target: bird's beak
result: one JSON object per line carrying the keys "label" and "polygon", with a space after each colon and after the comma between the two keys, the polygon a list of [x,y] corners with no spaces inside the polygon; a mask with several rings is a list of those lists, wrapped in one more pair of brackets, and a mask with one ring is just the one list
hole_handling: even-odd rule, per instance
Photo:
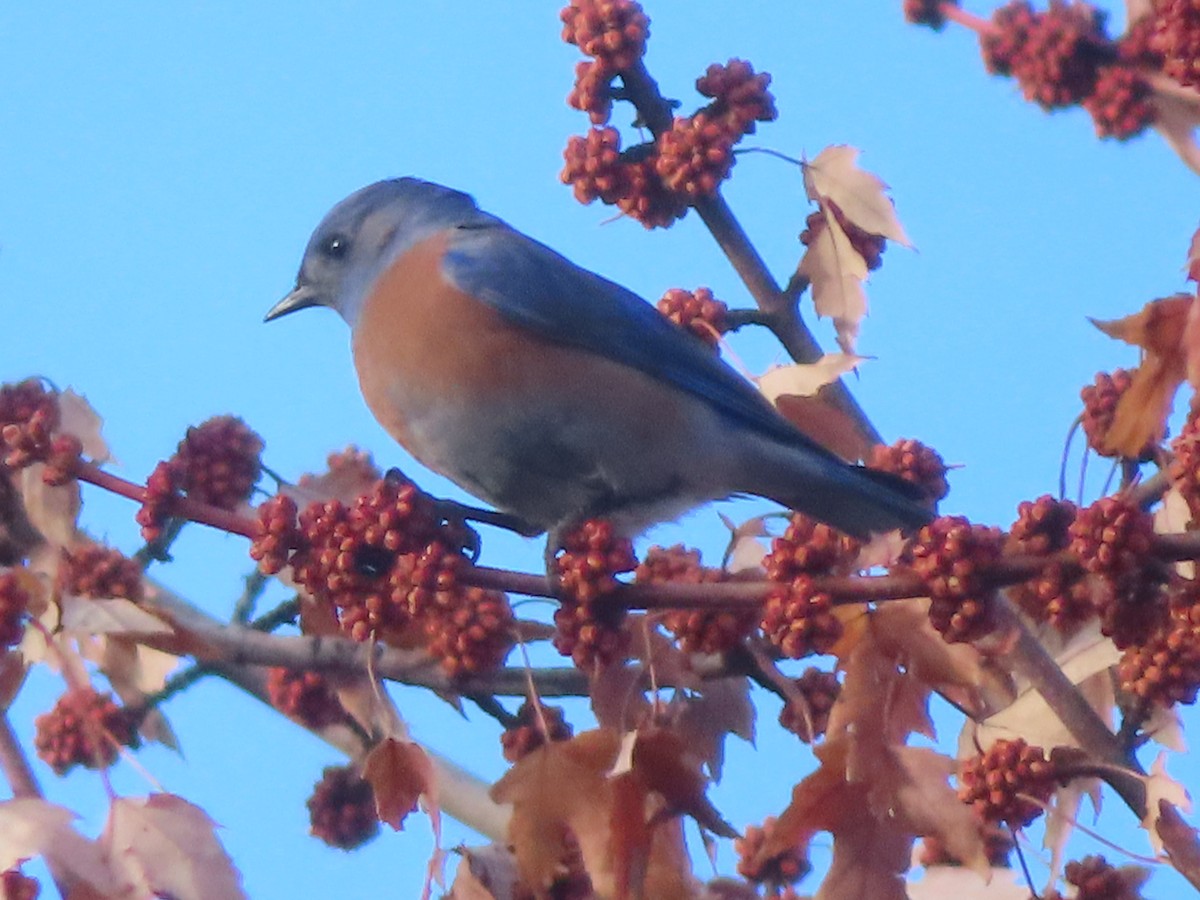
{"label": "bird's beak", "polygon": [[294,289],[272,307],[265,315],[264,322],[268,322],[298,310],[323,304],[322,299],[312,287],[298,284]]}

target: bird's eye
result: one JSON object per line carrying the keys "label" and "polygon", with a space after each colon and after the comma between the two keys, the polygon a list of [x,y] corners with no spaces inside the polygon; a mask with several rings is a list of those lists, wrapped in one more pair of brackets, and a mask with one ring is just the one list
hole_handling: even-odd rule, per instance
{"label": "bird's eye", "polygon": [[339,258],[345,256],[349,248],[349,240],[345,235],[339,234],[335,234],[326,239],[321,248],[324,255],[331,258]]}

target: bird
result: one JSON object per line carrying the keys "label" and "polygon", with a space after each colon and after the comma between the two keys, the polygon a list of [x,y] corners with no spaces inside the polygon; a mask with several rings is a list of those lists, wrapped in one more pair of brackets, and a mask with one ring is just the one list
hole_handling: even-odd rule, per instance
{"label": "bird", "polygon": [[335,309],[350,327],[353,359],[365,403],[383,428],[414,458],[533,533],[549,532],[551,540],[591,518],[607,519],[622,533],[635,536],[653,524],[673,520],[707,502],[746,494],[766,498],[858,537],[923,525],[932,518],[930,509],[898,478],[846,462],[807,437],[702,340],[674,324],[634,292],[589,271],[478,207],[469,194],[411,176],[371,183],[333,206],[310,236],[293,289],[266,313],[266,322],[311,306]]}

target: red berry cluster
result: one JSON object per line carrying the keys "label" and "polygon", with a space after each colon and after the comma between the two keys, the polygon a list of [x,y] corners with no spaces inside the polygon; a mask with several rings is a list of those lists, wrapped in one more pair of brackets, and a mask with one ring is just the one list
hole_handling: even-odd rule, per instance
{"label": "red berry cluster", "polygon": [[1046,12],[1034,11],[1026,0],[1014,0],[995,11],[992,22],[993,28],[981,37],[981,48],[988,70],[994,74],[1012,75],[1017,78],[1026,99],[1036,102],[1047,110],[1079,103],[1093,91],[1099,63],[1116,54],[1104,32],[1104,16],[1091,5],[1051,0]]}
{"label": "red berry cluster", "polygon": [[811,577],[801,574],[788,583],[775,585],[768,593],[763,607],[760,627],[764,635],[785,658],[798,659],[814,653],[825,653],[831,650],[843,633],[842,621],[834,614],[831,594],[817,590]]}
{"label": "red berry cluster", "polygon": [[[1060,631],[1069,632],[1096,613],[1091,588],[1077,568],[1057,562],[1050,562],[1035,578],[1011,588],[1010,595],[1026,614],[1038,622],[1049,622]],[[1013,525],[1006,541],[1006,551],[1019,554],[1050,555],[1065,549],[1070,543],[1069,528],[1077,513],[1077,507],[1069,501],[1056,499],[1049,495],[1044,495],[1033,501],[1023,501],[1018,508],[1018,519]]]}
{"label": "red berry cluster", "polygon": [[1102,498],[1091,505],[1080,510],[1069,528],[1070,548],[1086,571],[1115,583],[1135,574],[1144,567],[1152,546],[1153,534],[1153,520],[1148,512],[1124,497],[1114,495]]}
{"label": "red berry cluster", "polygon": [[1172,619],[1167,628],[1152,635],[1142,644],[1126,647],[1118,668],[1122,688],[1149,706],[1169,707],[1177,703],[1191,704],[1195,702],[1200,685],[1200,630],[1190,623]]}
{"label": "red berry cluster", "polygon": [[1126,32],[1117,43],[1117,52],[1120,62],[1133,66],[1154,69],[1162,69],[1165,60],[1157,45],[1155,37],[1157,27],[1155,15],[1143,15],[1128,24]]}
{"label": "red berry cluster", "polygon": [[728,130],[741,136],[755,133],[756,123],[773,121],[778,117],[774,99],[768,88],[772,79],[768,73],[756,73],[748,61],[735,58],[724,64],[711,64],[696,82],[696,90],[703,96],[714,98],[708,109],[709,117],[725,122]]}
{"label": "red berry cluster", "polygon": [[559,177],[563,183],[572,185],[576,199],[585,205],[599,199],[607,205],[613,205],[648,228],[667,227],[687,212],[686,199],[669,191],[656,172],[653,145],[640,145],[622,153],[620,135],[614,127],[592,128],[584,137],[571,136],[564,152],[564,167]]}
{"label": "red berry cluster", "polygon": [[560,18],[563,23],[562,40],[578,47],[586,55],[594,58],[614,71],[626,70],[636,65],[644,54],[649,31],[649,19],[635,0],[573,0],[561,11]]}
{"label": "red berry cluster", "polygon": [[59,423],[60,417],[57,394],[46,387],[39,379],[34,378],[0,387],[0,458],[5,466],[15,470],[47,459],[51,452],[54,432]]}
{"label": "red berry cluster", "polygon": [[127,557],[118,550],[95,542],[88,541],[63,550],[61,562],[58,571],[59,584],[62,591],[71,595],[96,599],[113,598],[123,598],[136,602],[142,599],[143,593],[142,571],[137,562]]}
{"label": "red berry cluster", "polygon": [[70,691],[62,696],[51,711],[36,717],[35,747],[39,757],[61,776],[76,765],[94,769],[107,768],[118,758],[118,746],[136,747],[138,743],[136,724],[128,711],[116,704],[109,693],[100,694],[90,688]]}
{"label": "red berry cluster", "polygon": [[[755,613],[751,611],[696,609],[682,609],[664,613],[662,623],[677,639],[682,650],[687,653],[722,653],[738,645],[752,630],[756,619]],[[678,544],[669,548],[651,547],[635,572],[635,582],[643,584],[667,583],[694,584],[716,583],[725,579],[723,570],[702,566],[699,551]]]}
{"label": "red berry cluster", "polygon": [[10,570],[0,573],[0,647],[9,647],[18,645],[23,638],[25,617],[31,598],[18,571]]}
{"label": "red berry cluster", "polygon": [[576,64],[576,81],[567,98],[568,105],[582,112],[586,112],[594,125],[602,125],[609,120],[612,108],[612,81],[616,73],[600,60],[585,60]]}
{"label": "red berry cluster", "polygon": [[345,850],[354,850],[378,835],[380,826],[372,786],[351,766],[326,767],[321,778],[307,802],[311,825],[310,833],[331,846]]}
{"label": "red berry cluster", "polygon": [[669,289],[657,303],[658,311],[675,323],[715,348],[722,333],[728,331],[727,315],[728,309],[726,304],[714,298],[711,290],[701,286],[693,292],[678,288]]}
{"label": "red berry cluster", "polygon": [[959,6],[959,0],[903,0],[903,11],[906,21],[912,24],[926,26],[939,31],[945,24],[946,19],[942,9],[943,5]]}
{"label": "red berry cluster", "polygon": [[302,545],[303,538],[298,522],[298,508],[296,502],[287,494],[278,494],[259,505],[256,511],[254,535],[248,555],[258,563],[259,571],[267,575],[277,574],[287,566],[291,552]]}
{"label": "red berry cluster", "polygon": [[932,625],[950,642],[962,642],[974,640],[988,633],[992,628],[991,605],[992,590],[986,581],[986,569],[1001,557],[1004,538],[1000,530],[989,526],[974,525],[962,516],[944,516],[923,527],[911,547],[912,569],[924,580],[932,601],[929,613]]}
{"label": "red berry cluster", "polygon": [[1149,84],[1135,67],[1122,65],[1102,66],[1098,71],[1092,92],[1081,103],[1092,117],[1097,137],[1124,141],[1140,135],[1156,120],[1157,112],[1151,100],[1152,91]]}
{"label": "red berry cluster", "polygon": [[285,714],[311,729],[321,729],[344,720],[345,715],[336,693],[323,674],[312,671],[298,671],[282,667],[273,667],[268,670],[267,686],[268,696],[272,705]]}
{"label": "red berry cluster", "polygon": [[1015,829],[1029,825],[1044,809],[1030,798],[1046,803],[1055,789],[1055,770],[1042,748],[1029,745],[1025,740],[1019,738],[1011,740],[999,739],[982,753],[961,762],[959,796],[962,801],[972,805],[986,822],[1004,822]]}
{"label": "red berry cluster", "polygon": [[1154,4],[1154,31],[1152,47],[1164,57],[1163,71],[1182,85],[1200,87],[1200,6],[1193,0],[1158,0]]}
{"label": "red berry cluster", "polygon": [[427,650],[440,664],[450,678],[459,678],[486,674],[498,668],[514,643],[514,615],[505,593],[471,586],[460,589],[446,596],[450,601],[431,608],[423,617]]}
{"label": "red berry cluster", "polygon": [[593,518],[563,537],[563,552],[555,559],[561,603],[553,618],[557,629],[553,644],[562,655],[571,656],[578,667],[587,668],[599,663],[607,664],[623,657],[629,647],[629,635],[623,628],[624,608],[603,602],[619,584],[615,575],[634,571],[638,564],[630,540],[616,535],[611,523]]}
{"label": "red berry cluster", "polygon": [[0,899],[5,900],[36,900],[40,893],[40,884],[36,879],[25,875],[17,868],[12,868],[0,873]]}
{"label": "red berry cluster", "polygon": [[901,439],[889,446],[875,445],[866,464],[870,468],[893,474],[915,485],[921,492],[931,507],[946,497],[950,489],[946,477],[948,469],[942,457],[932,448],[914,439]]}
{"label": "red berry cluster", "polygon": [[830,712],[840,693],[841,685],[835,672],[821,670],[814,667],[808,667],[794,683],[795,688],[804,696],[804,705],[791,701],[786,702],[779,716],[780,726],[795,734],[806,743],[811,743],[824,734],[827,728]]}
{"label": "red berry cluster", "polygon": [[295,580],[315,596],[334,605],[343,629],[357,640],[366,640],[373,634],[386,641],[394,638],[409,625],[413,614],[408,601],[416,578],[423,578],[430,570],[428,557],[420,567],[410,555],[427,548],[439,530],[431,499],[410,482],[399,477],[378,480],[372,488],[347,505],[337,500],[312,503],[298,515],[301,543],[289,559]]}
{"label": "red berry cluster", "polygon": [[[1132,377],[1125,369],[1116,369],[1112,373],[1098,372],[1093,383],[1081,389],[1080,395],[1084,405],[1081,423],[1089,447],[1100,456],[1111,457],[1117,455],[1107,448],[1107,435],[1112,426],[1118,402],[1131,385]],[[1139,462],[1153,459],[1155,444],[1151,441],[1146,444],[1136,458]]]}
{"label": "red berry cluster", "polygon": [[737,872],[752,883],[766,885],[769,891],[777,891],[784,886],[794,884],[810,872],[812,867],[807,855],[807,847],[802,845],[795,846],[765,860],[758,860],[761,851],[777,827],[776,817],[768,816],[761,826],[749,825],[741,837],[734,839],[734,850],[738,857]]}
{"label": "red berry cluster", "polygon": [[1192,523],[1200,523],[1200,414],[1192,410],[1179,434],[1170,444],[1173,456],[1168,467],[1168,474],[1174,487],[1185,501],[1191,514]]}
{"label": "red berry cluster", "polygon": [[231,510],[248,499],[261,473],[262,439],[239,418],[227,415],[212,418],[197,426],[189,427],[175,454],[174,461],[182,469],[181,486],[187,496],[209,505]]}
{"label": "red berry cluster", "polygon": [[849,574],[861,549],[861,542],[803,513],[793,512],[783,535],[772,539],[771,549],[763,561],[767,577],[771,580],[786,583],[802,575]]}
{"label": "red berry cluster", "polygon": [[154,543],[162,537],[168,520],[175,513],[181,494],[183,483],[183,471],[171,461],[160,461],[147,479],[144,499],[135,517],[136,522],[140,525],[143,539],[148,543]]}
{"label": "red berry cluster", "polygon": [[505,759],[514,763],[545,744],[569,739],[573,733],[572,728],[566,721],[561,707],[547,706],[526,701],[522,704],[512,722],[507,725],[500,738]]}
{"label": "red berry cluster", "polygon": [[839,226],[846,236],[854,250],[861,256],[870,272],[882,266],[882,255],[886,247],[886,239],[882,236],[870,233],[848,219],[836,203],[827,198],[822,201],[821,208],[807,216],[804,230],[799,235],[800,242],[806,246],[811,246],[827,226],[828,213],[832,213]]}
{"label": "red berry cluster", "polygon": [[1113,866],[1101,855],[1090,855],[1080,860],[1067,862],[1064,872],[1065,881],[1076,888],[1073,900],[1141,900],[1140,886],[1146,880],[1147,872],[1139,867],[1124,867],[1119,869]]}

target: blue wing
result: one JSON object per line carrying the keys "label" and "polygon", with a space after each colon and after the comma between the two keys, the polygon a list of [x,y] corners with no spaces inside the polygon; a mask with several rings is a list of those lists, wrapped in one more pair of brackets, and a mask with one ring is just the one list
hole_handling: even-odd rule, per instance
{"label": "blue wing", "polygon": [[836,458],[790,425],[750,383],[738,375],[703,343],[678,328],[636,294],[574,264],[556,252],[495,219],[462,225],[454,230],[444,263],[445,273],[457,287],[481,299],[507,319],[554,342],[566,344],[616,360],[711,403],[731,420],[783,443],[802,446],[823,457]]}

